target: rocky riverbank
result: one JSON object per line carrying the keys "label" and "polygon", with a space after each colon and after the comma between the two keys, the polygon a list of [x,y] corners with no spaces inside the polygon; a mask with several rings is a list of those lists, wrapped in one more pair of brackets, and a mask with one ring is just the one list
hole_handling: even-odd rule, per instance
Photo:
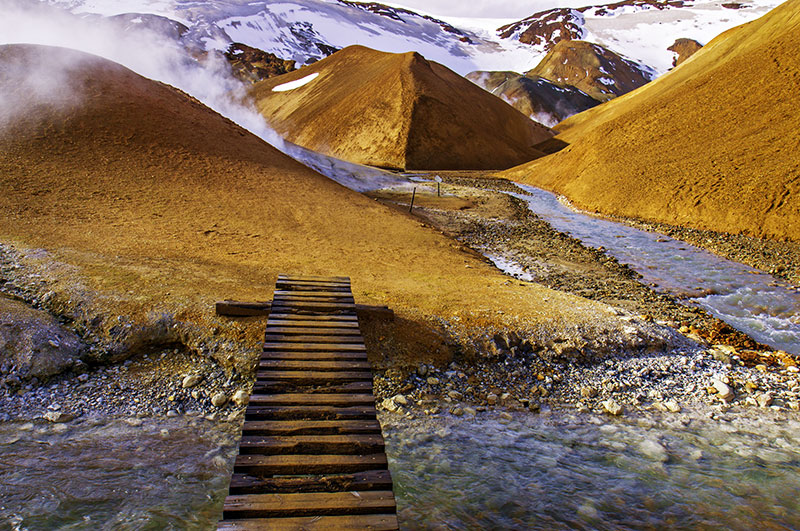
{"label": "rocky riverbank", "polygon": [[[424,364],[407,371],[389,370],[375,380],[382,407],[390,411],[406,411],[411,415],[444,413],[473,415],[481,411],[494,410],[501,416],[518,409],[563,408],[614,415],[647,411],[678,412],[685,408],[700,408],[714,415],[743,408],[769,408],[791,412],[799,410],[800,384],[796,359],[784,353],[774,352],[699,309],[683,305],[673,296],[657,292],[641,282],[639,275],[599,250],[585,247],[577,240],[552,229],[550,225],[531,213],[521,201],[500,192],[515,191],[513,183],[444,173],[444,196],[418,188],[414,212],[433,226],[478,252],[518,266],[536,282],[608,304],[624,320],[648,322],[678,331],[687,339],[641,349],[632,344],[627,352],[590,359],[575,358],[572,344],[531,345],[514,334],[499,334],[483,347],[483,360],[456,360],[444,369]],[[389,204],[409,205],[408,193],[388,190],[374,193],[374,197]]]}

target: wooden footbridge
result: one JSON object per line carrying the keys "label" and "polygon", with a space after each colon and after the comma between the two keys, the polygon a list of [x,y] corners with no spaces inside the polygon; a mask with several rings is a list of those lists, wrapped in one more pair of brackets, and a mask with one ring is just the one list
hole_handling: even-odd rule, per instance
{"label": "wooden footbridge", "polygon": [[371,373],[348,277],[282,276],[278,279],[269,315],[263,353],[258,369],[256,382],[246,411],[241,442],[219,530],[398,530],[396,508],[381,429],[376,417]]}

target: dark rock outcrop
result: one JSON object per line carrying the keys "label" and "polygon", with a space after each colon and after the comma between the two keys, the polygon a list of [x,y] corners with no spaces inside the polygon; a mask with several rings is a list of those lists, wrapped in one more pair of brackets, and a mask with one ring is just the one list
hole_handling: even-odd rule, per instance
{"label": "dark rock outcrop", "polygon": [[677,54],[673,60],[673,66],[675,67],[681,64],[702,48],[702,44],[695,40],[686,38],[680,38],[675,41],[675,43],[667,49]]}
{"label": "dark rock outcrop", "polygon": [[584,41],[560,41],[535,68],[525,74],[529,77],[542,77],[562,87],[571,86],[579,89],[598,101],[606,101],[631,91],[649,82],[652,76],[644,67],[615,53],[600,45]]}
{"label": "dark rock outcrop", "polygon": [[232,43],[224,55],[231,67],[234,76],[247,83],[253,83],[290,72],[295,70],[295,61],[282,59],[275,55],[240,43]]}

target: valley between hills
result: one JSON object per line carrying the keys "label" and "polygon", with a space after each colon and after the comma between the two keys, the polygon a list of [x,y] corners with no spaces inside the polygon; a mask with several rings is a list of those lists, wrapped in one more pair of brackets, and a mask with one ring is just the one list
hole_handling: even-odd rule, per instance
{"label": "valley between hills", "polygon": [[[800,489],[796,452],[800,412],[800,137],[796,129],[800,99],[800,0],[771,5],[711,6],[750,19],[703,43],[674,34],[673,67],[665,70],[663,56],[614,49],[605,17],[617,24],[621,44],[635,25],[623,17],[640,12],[640,23],[659,24],[665,13],[707,29],[691,2],[638,1],[538,13],[488,35],[409,10],[359,2],[302,2],[308,21],[291,21],[278,7],[231,4],[229,13],[176,0],[169,9],[142,5],[142,14],[93,12],[89,3],[39,2],[34,10],[18,1],[6,9],[20,23],[50,21],[89,35],[86,46],[67,31],[50,38],[0,41],[0,447],[12,464],[47,456],[63,474],[53,508],[26,501],[33,484],[44,490],[50,476],[44,469],[0,467],[0,524],[45,530],[97,522],[113,528],[214,528],[218,522],[262,348],[265,318],[216,316],[215,301],[268,301],[279,274],[350,276],[368,356],[403,528],[690,528],[698,523],[739,529],[800,525],[780,492]],[[386,42],[401,40],[410,51],[378,50],[327,33],[326,18],[380,27]],[[63,509],[105,437],[113,457],[95,479],[104,500]],[[174,485],[119,508],[117,476],[138,487]],[[466,480],[475,470],[461,468],[483,452],[509,476]],[[677,494],[706,472],[720,480],[701,485],[700,502]],[[170,451],[185,469],[182,482],[158,459]],[[737,478],[749,467],[775,472],[767,482]],[[139,461],[112,449],[129,438]],[[464,508],[448,501],[463,486]],[[664,488],[650,488],[646,474],[657,476]],[[727,515],[717,495],[739,508]],[[578,493],[559,490],[572,476]],[[589,465],[571,472],[566,458]],[[530,493],[517,501],[509,488]]]}

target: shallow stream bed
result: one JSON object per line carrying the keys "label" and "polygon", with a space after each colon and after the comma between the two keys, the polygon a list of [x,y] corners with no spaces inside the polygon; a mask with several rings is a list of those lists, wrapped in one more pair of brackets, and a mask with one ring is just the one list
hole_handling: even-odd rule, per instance
{"label": "shallow stream bed", "polygon": [[0,530],[158,530],[211,529],[215,527],[229,483],[233,457],[236,453],[238,424],[215,423],[183,417],[174,419],[111,419],[89,418],[62,424],[53,424],[46,421],[0,423]]}
{"label": "shallow stream bed", "polygon": [[722,529],[739,530],[800,528],[800,423],[796,419],[731,417],[730,421],[676,415],[615,419],[606,416],[580,415],[560,411],[540,414],[518,413],[511,422],[498,421],[492,412],[470,419],[385,419],[384,427],[403,529],[503,529],[536,530],[567,529]]}
{"label": "shallow stream bed", "polygon": [[[567,233],[589,246],[604,249],[621,263],[627,264],[657,290],[667,292],[698,306],[762,343],[793,354],[800,354],[800,291],[783,281],[744,265],[725,259],[681,241],[619,223],[580,213],[562,203],[556,195],[530,186],[519,185],[527,194],[511,194],[527,203],[531,211],[552,225],[554,229]],[[500,264],[518,275],[525,272],[513,269],[513,264]]]}

